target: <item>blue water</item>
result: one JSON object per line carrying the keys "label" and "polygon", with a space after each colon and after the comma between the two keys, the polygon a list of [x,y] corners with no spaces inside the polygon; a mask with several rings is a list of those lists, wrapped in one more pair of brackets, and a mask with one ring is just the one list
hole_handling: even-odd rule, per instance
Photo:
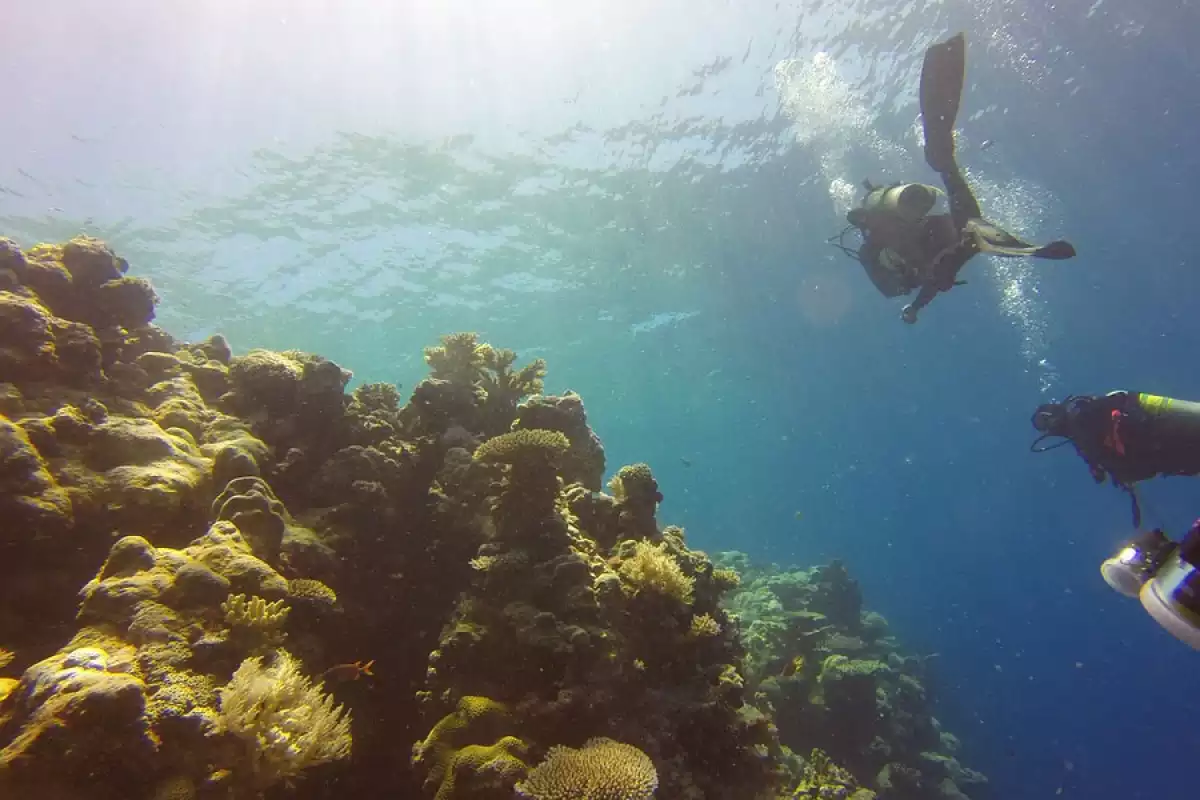
{"label": "blue water", "polygon": [[[316,350],[355,371],[357,379],[414,384],[424,373],[419,350],[450,330],[475,329],[491,342],[549,360],[548,390],[579,390],[614,468],[629,461],[651,462],[667,497],[659,519],[684,525],[694,546],[801,564],[841,556],[910,647],[938,653],[942,720],[965,740],[965,762],[990,775],[997,798],[1194,798],[1191,763],[1200,751],[1198,658],[1101,582],[1097,566],[1130,530],[1126,496],[1094,484],[1071,452],[1031,456],[1029,413],[1043,399],[1122,388],[1200,399],[1194,251],[1199,71],[1192,38],[1200,23],[1196,2],[1066,1],[1055,6],[1015,0],[753,4],[710,0],[442,2],[77,3],[7,0],[0,29],[0,85],[7,87],[0,137],[0,231],[26,244],[89,232],[106,239],[160,290],[160,323],[181,338],[224,332],[240,352],[255,346]],[[959,123],[960,156],[989,216],[1032,239],[1071,238],[1081,255],[1067,263],[973,262],[964,273],[970,284],[936,300],[910,329],[855,265],[826,245],[862,177],[934,179],[918,158],[915,93],[922,48],[961,28],[968,33],[968,86]],[[1171,479],[1146,488],[1151,521],[1178,533],[1200,512],[1194,480]]]}

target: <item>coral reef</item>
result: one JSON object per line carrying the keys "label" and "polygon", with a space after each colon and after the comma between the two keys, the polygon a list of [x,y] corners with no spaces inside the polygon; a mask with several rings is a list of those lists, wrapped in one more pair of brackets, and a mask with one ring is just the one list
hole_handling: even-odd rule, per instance
{"label": "coral reef", "polygon": [[[726,608],[738,621],[747,650],[746,675],[756,703],[773,717],[782,742],[795,752],[819,751],[815,767],[806,765],[805,780],[814,787],[819,780],[810,773],[814,768],[824,775],[843,775],[834,782],[850,788],[876,791],[882,800],[930,800],[968,796],[987,783],[985,777],[959,764],[955,756],[959,741],[943,730],[931,711],[932,703],[928,687],[927,658],[903,654],[881,614],[863,610],[861,592],[841,563],[805,569],[756,568],[743,553],[721,553],[717,561],[742,573],[742,585],[728,596]],[[833,773],[824,765],[837,763]]]}
{"label": "coral reef", "polygon": [[956,798],[982,779],[955,761],[955,741],[930,715],[921,659],[901,655],[881,616],[863,612],[859,589],[839,564],[805,571],[761,570],[736,555],[714,560],[688,546],[683,529],[657,522],[660,488],[648,464],[622,465],[604,487],[605,453],[577,394],[544,395],[545,362],[517,366],[516,354],[457,332],[424,351],[430,373],[406,399],[389,383],[348,387],[352,373],[316,354],[254,350],[237,354],[221,336],[184,344],[154,326],[155,291],[101,242],[84,237],[25,251],[0,238],[0,564],[0,708],[0,797],[123,800],[382,797],[487,798],[662,798],[748,800],[796,797]]}

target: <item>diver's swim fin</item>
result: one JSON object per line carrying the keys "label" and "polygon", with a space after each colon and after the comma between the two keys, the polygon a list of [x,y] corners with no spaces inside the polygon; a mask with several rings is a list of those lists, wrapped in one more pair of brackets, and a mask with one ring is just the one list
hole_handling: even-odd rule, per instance
{"label": "diver's swim fin", "polygon": [[1043,246],[1031,244],[1018,238],[985,220],[976,218],[968,221],[965,229],[974,239],[980,251],[996,255],[1014,257],[1028,256],[1054,260],[1064,260],[1076,256],[1076,251],[1070,243],[1062,240],[1055,241]]}
{"label": "diver's swim fin", "polygon": [[1075,248],[1069,242],[1062,240],[1056,240],[1040,248],[1032,254],[1034,257],[1055,260],[1063,260],[1075,257],[1076,253]]}
{"label": "diver's swim fin", "polygon": [[954,136],[953,132],[965,79],[965,36],[960,33],[941,43],[932,46],[925,51],[920,87],[920,102],[925,143],[925,160],[930,167],[940,173],[956,172],[957,168],[954,155]]}

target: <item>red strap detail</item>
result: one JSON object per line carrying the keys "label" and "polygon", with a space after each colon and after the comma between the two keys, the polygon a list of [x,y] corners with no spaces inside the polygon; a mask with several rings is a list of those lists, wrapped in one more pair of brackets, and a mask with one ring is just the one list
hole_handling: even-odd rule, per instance
{"label": "red strap detail", "polygon": [[1118,410],[1114,409],[1111,413],[1111,429],[1105,439],[1104,444],[1115,451],[1119,456],[1125,456],[1126,452],[1124,443],[1121,437],[1120,424],[1123,417],[1122,413]]}

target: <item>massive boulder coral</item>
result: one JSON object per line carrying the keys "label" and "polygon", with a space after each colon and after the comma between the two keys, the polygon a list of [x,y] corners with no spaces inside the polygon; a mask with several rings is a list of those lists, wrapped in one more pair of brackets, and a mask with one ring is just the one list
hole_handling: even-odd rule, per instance
{"label": "massive boulder coral", "polygon": [[89,796],[100,798],[137,797],[142,786],[144,765],[153,758],[155,747],[146,715],[147,688],[134,669],[134,648],[97,630],[76,638],[60,652],[30,667],[0,709],[0,795],[17,798],[51,796],[57,791],[82,792],[93,782],[90,777],[100,771],[108,779]]}

